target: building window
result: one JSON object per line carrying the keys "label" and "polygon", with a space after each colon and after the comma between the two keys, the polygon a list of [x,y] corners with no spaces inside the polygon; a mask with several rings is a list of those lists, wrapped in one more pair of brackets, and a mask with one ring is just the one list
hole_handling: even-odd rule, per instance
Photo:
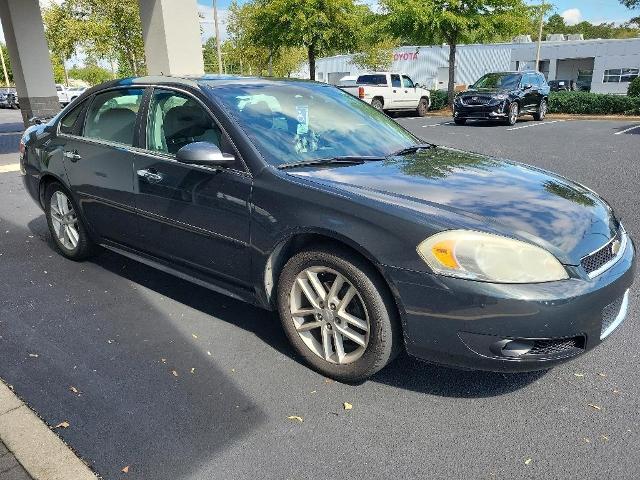
{"label": "building window", "polygon": [[636,68],[622,68],[620,69],[611,69],[605,70],[604,74],[603,83],[614,83],[629,82],[639,76],[640,69]]}
{"label": "building window", "polygon": [[323,81],[324,79],[324,72],[317,72],[316,75],[318,81]]}

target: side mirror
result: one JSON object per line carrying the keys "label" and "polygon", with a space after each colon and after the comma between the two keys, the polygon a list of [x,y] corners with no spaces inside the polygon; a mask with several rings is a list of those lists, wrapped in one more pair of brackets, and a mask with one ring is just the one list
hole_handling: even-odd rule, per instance
{"label": "side mirror", "polygon": [[189,164],[216,167],[230,167],[235,161],[235,157],[229,154],[223,153],[217,145],[207,142],[195,142],[186,145],[177,151],[176,158],[178,162]]}
{"label": "side mirror", "polygon": [[524,87],[525,90],[529,90],[532,89],[532,85],[530,84],[525,84]]}

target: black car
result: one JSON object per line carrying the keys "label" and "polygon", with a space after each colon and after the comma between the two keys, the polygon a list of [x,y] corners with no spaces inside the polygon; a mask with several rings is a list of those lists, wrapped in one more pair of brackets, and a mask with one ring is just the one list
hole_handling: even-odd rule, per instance
{"label": "black car", "polygon": [[20,161],[27,190],[44,211],[58,251],[74,261],[88,258],[101,246],[232,297],[269,309],[278,309],[284,329],[296,351],[319,372],[347,382],[366,378],[385,366],[402,349],[421,359],[465,368],[510,371],[545,369],[596,347],[625,317],[634,268],[634,245],[606,202],[591,190],[559,176],[520,164],[424,143],[380,112],[330,85],[304,81],[205,76],[191,79],[152,77],[115,81],[90,89],[47,124],[30,127],[22,137]]}
{"label": "black car", "polygon": [[457,95],[453,104],[454,122],[459,125],[465,124],[467,120],[475,119],[500,121],[508,125],[515,125],[519,116],[529,114],[536,120],[543,120],[547,111],[547,105],[550,88],[542,74],[538,72],[510,72],[490,73],[486,74],[467,90]]}
{"label": "black car", "polygon": [[550,90],[555,92],[558,91],[569,91],[571,88],[571,81],[569,80],[549,80],[548,83]]}

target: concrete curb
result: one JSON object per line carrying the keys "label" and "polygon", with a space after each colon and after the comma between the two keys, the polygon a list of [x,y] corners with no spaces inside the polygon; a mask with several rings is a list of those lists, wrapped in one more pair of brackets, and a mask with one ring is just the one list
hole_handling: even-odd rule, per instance
{"label": "concrete curb", "polygon": [[94,480],[98,478],[89,468],[61,439],[4,384],[0,381],[0,438],[17,460],[34,480]]}

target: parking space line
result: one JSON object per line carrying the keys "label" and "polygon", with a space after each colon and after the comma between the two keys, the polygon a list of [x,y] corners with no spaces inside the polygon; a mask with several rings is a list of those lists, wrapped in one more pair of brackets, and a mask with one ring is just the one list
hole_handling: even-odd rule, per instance
{"label": "parking space line", "polygon": [[536,123],[533,123],[516,127],[514,127],[506,129],[508,131],[516,130],[526,128],[544,125],[561,122],[563,122],[566,120],[554,120],[552,121]]}
{"label": "parking space line", "polygon": [[613,135],[619,135],[630,131],[635,129],[640,128],[640,125],[636,125],[621,131],[613,133],[615,134]]}
{"label": "parking space line", "polygon": [[439,123],[435,124],[423,125],[421,126],[422,128],[440,126],[445,125],[449,125],[455,123],[451,121],[447,122]]}
{"label": "parking space line", "polygon": [[4,173],[15,172],[20,171],[20,164],[18,163],[13,163],[15,164],[1,165],[0,166],[0,173]]}

